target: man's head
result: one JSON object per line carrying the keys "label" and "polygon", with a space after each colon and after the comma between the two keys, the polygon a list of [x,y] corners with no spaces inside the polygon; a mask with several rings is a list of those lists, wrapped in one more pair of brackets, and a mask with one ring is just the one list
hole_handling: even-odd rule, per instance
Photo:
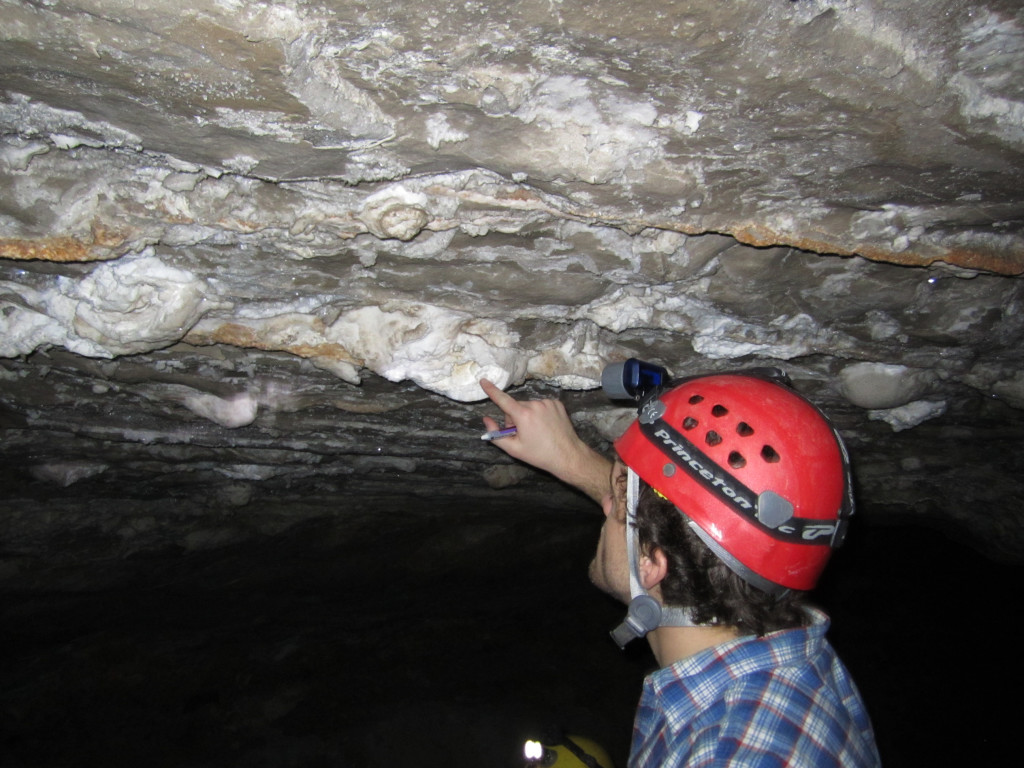
{"label": "man's head", "polygon": [[736,628],[740,634],[754,634],[760,636],[779,629],[803,626],[806,617],[802,609],[804,592],[790,591],[778,596],[759,589],[740,577],[708,547],[677,508],[645,483],[641,482],[635,521],[640,551],[643,557],[663,557],[664,563],[656,594],[665,605],[687,606],[689,615],[695,625],[722,625]]}
{"label": "man's head", "polygon": [[[791,590],[808,590],[814,585],[834,546],[841,541],[852,506],[845,450],[833,427],[812,404],[781,383],[747,375],[731,374],[693,378],[670,390],[654,394],[642,405],[639,418],[615,444],[620,458],[649,490],[640,494],[636,519],[640,537],[638,558],[661,550],[667,557],[668,575],[660,588],[664,603],[686,605],[697,622],[727,622],[728,611],[715,595],[733,594],[729,602],[774,604]],[[747,622],[755,630],[764,622],[756,618]]]}

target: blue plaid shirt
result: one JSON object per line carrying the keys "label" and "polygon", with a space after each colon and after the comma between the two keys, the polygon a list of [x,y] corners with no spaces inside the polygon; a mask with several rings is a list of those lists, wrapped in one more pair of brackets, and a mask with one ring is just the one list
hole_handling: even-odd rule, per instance
{"label": "blue plaid shirt", "polygon": [[656,671],[646,678],[636,717],[629,766],[634,767],[701,766],[804,766],[811,768],[826,766],[880,766],[880,761],[869,716],[850,675],[824,636],[830,623],[822,612],[811,610],[813,624],[807,628],[779,631],[760,638],[749,636],[724,643]]}

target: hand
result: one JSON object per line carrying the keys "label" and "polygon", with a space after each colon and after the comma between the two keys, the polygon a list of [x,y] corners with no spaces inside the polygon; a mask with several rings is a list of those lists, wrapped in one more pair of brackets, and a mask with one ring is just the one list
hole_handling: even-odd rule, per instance
{"label": "hand", "polygon": [[[494,441],[495,445],[511,456],[548,472],[578,488],[599,503],[610,493],[610,478],[611,462],[589,447],[579,438],[564,406],[560,401],[548,399],[544,400],[518,401],[486,379],[480,381],[484,393],[504,412],[505,427],[516,426],[518,434]],[[499,424],[491,417],[483,417],[485,427],[488,431],[499,429]]]}

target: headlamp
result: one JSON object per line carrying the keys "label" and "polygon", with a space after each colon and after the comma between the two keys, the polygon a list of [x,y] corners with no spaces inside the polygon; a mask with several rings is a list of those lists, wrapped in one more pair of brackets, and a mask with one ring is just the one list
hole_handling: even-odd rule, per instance
{"label": "headlamp", "polygon": [[635,358],[631,358],[621,363],[608,364],[602,372],[602,389],[611,400],[632,400],[639,401],[652,392],[667,385],[669,381],[669,374],[665,368]]}

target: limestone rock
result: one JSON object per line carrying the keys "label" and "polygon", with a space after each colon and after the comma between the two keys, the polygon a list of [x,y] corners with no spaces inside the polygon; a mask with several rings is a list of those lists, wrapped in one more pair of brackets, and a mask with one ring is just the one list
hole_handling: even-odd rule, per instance
{"label": "limestone rock", "polygon": [[[14,497],[36,481],[55,493],[73,476],[75,489],[144,489],[150,498],[183,472],[197,504],[249,509],[265,493],[334,494],[359,485],[367,502],[400,487],[474,495],[494,455],[478,442],[482,375],[529,396],[560,396],[573,406],[579,426],[604,447],[619,423],[596,390],[604,364],[632,356],[652,359],[679,374],[777,364],[836,417],[863,472],[862,494],[892,515],[890,465],[943,463],[905,451],[951,452],[995,429],[1020,429],[1024,362],[1024,194],[1024,14],[1011,0],[636,2],[417,3],[415,9],[384,2],[200,0],[194,3],[61,0],[37,4],[0,0],[0,423]],[[978,450],[978,466],[911,474],[921,493],[900,495],[899,510],[944,515],[989,535],[996,523],[962,516],[970,473],[1002,478],[1003,514],[1013,517],[1022,493],[1014,453]],[[540,479],[530,475],[505,490],[532,499]],[[948,429],[967,437],[933,445],[917,436]],[[96,475],[38,469],[104,466]]]}

